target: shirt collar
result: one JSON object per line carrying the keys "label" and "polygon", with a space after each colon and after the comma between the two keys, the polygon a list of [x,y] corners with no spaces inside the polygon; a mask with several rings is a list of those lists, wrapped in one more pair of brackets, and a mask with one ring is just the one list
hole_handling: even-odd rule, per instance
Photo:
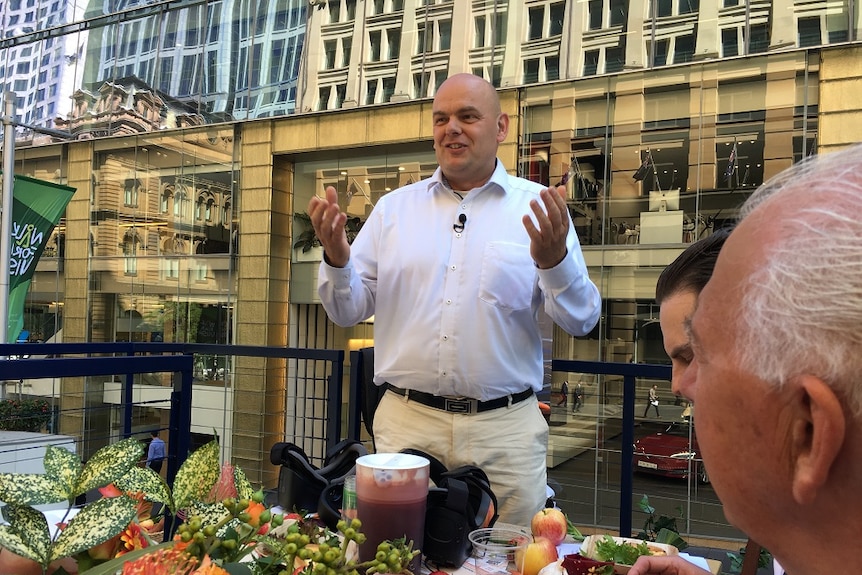
{"label": "shirt collar", "polygon": [[[478,191],[482,191],[495,188],[504,193],[506,192],[508,179],[508,175],[501,161],[497,158],[495,168],[489,180],[483,186],[474,189]],[[438,166],[434,173],[428,180],[428,191],[431,192],[438,190],[443,191],[452,192],[451,188],[443,175],[441,168]]]}

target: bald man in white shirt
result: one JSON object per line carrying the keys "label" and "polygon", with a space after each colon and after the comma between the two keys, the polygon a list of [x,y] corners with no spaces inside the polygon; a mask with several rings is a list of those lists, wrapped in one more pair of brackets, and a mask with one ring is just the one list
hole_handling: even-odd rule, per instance
{"label": "bald man in white shirt", "polygon": [[502,112],[495,88],[477,75],[457,74],[441,84],[433,104],[434,145],[439,165],[432,177],[395,190],[380,199],[352,245],[348,244],[344,230],[346,215],[338,207],[336,190],[328,187],[325,198],[313,197],[307,210],[326,254],[320,269],[318,291],[329,317],[340,326],[350,326],[375,315],[375,384],[388,386],[374,417],[374,440],[377,451],[395,451],[409,447],[426,451],[451,468],[465,464],[479,465],[488,475],[500,505],[501,520],[525,526],[546,501],[546,458],[548,429],[534,393],[542,389],[544,370],[539,315],[543,311],[567,332],[577,336],[591,332],[602,310],[599,292],[589,277],[561,188],[549,188],[509,175],[495,153],[508,134],[509,117]]}

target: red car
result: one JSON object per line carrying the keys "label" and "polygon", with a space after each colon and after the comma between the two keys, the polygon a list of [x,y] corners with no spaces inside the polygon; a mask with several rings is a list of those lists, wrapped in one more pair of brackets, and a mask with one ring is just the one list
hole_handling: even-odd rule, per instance
{"label": "red car", "polygon": [[648,435],[636,441],[634,445],[634,470],[641,472],[679,478],[688,479],[691,474],[695,475],[700,482],[708,483],[709,479],[701,458],[698,457],[698,446],[693,427],[687,423],[671,423],[665,430]]}

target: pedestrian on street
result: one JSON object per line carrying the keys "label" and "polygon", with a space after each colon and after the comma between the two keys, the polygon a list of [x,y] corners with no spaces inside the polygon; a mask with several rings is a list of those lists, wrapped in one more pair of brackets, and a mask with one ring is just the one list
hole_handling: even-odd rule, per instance
{"label": "pedestrian on street", "polygon": [[579,412],[583,404],[583,389],[580,380],[576,385],[574,390],[573,413]]}
{"label": "pedestrian on street", "polygon": [[657,394],[658,387],[655,383],[649,390],[649,395],[647,404],[644,412],[643,417],[647,417],[650,407],[652,407],[655,409],[656,417],[660,417],[659,408],[659,402]]}
{"label": "pedestrian on street", "polygon": [[563,381],[560,392],[560,399],[556,405],[557,406],[562,406],[566,407],[569,393],[568,381]]}

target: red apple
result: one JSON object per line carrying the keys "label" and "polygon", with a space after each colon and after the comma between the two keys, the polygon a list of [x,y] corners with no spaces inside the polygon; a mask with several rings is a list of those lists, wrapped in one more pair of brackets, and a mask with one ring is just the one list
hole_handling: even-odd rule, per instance
{"label": "red apple", "polygon": [[540,570],[549,564],[557,561],[558,557],[556,545],[549,539],[542,537],[538,537],[525,547],[517,550],[514,557],[517,570],[523,575],[537,575]]}
{"label": "red apple", "polygon": [[534,537],[543,537],[549,539],[556,546],[560,544],[565,538],[567,534],[567,519],[563,512],[555,508],[545,508],[534,515],[531,521],[531,530]]}

